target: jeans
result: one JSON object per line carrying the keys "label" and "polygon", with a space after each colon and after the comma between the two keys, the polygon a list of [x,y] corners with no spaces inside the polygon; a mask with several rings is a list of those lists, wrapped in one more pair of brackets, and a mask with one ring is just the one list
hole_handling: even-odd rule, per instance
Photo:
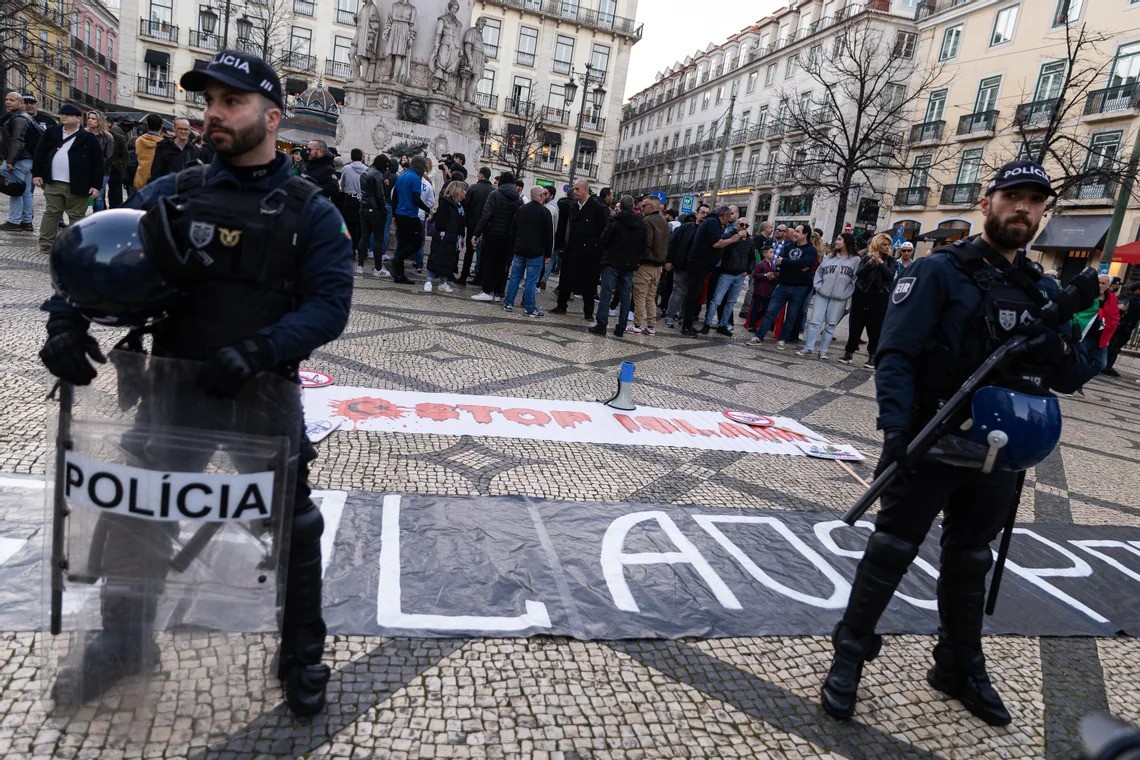
{"label": "jeans", "polygon": [[544,267],[540,282],[545,285],[550,275],[560,273],[562,260],[562,251],[559,249],[555,249],[550,259]]}
{"label": "jeans", "polygon": [[665,318],[674,320],[678,318],[682,315],[683,307],[687,292],[688,286],[688,279],[687,272],[674,270],[672,279],[673,283],[671,292],[666,309]]}
{"label": "jeans", "polygon": [[32,159],[22,159],[13,163],[14,171],[9,172],[5,163],[0,163],[0,173],[6,179],[24,180],[25,192],[20,196],[10,198],[8,220],[12,224],[32,223],[34,217],[33,200]]}
{"label": "jeans", "polygon": [[419,248],[414,254],[412,258],[414,268],[417,270],[422,270],[424,263],[424,252],[427,238],[426,233],[426,223],[424,220],[420,220],[421,234],[421,243]]}
{"label": "jeans", "polygon": [[781,310],[787,305],[787,312],[779,338],[783,341],[789,341],[793,336],[796,318],[802,309],[809,290],[808,286],[790,286],[781,284],[777,286],[770,301],[768,310],[756,332],[757,337],[763,339],[774,323]]}
{"label": "jeans", "polygon": [[523,306],[528,315],[536,310],[536,295],[537,285],[544,266],[544,256],[537,256],[527,258],[517,254],[513,256],[504,304],[514,306],[520,284],[526,276],[523,290]]}
{"label": "jeans", "polygon": [[601,290],[597,303],[596,323],[604,328],[608,327],[609,307],[611,297],[618,294],[619,302],[616,330],[623,333],[626,328],[628,321],[628,315],[632,293],[632,286],[633,272],[623,272],[607,265],[601,272]]}
{"label": "jeans", "polygon": [[1091,365],[1088,371],[1088,379],[1097,376],[1106,365],[1108,354],[1108,347],[1103,348],[1099,347],[1100,338],[1099,333],[1094,336],[1082,339],[1081,346]]}
{"label": "jeans", "polygon": [[807,331],[805,349],[811,351],[816,350],[816,342],[820,339],[819,348],[820,355],[827,352],[833,338],[835,328],[843,318],[846,305],[846,299],[838,299],[828,298],[817,293],[811,319]]}
{"label": "jeans", "polygon": [[[736,300],[743,285],[746,276],[744,272],[735,275],[723,274],[718,278],[715,291],[709,303],[706,316],[706,324],[711,327],[715,326],[727,329],[732,315]],[[714,324],[714,320],[717,310],[722,307],[719,324]]]}
{"label": "jeans", "polygon": [[99,194],[95,199],[92,207],[94,212],[105,210],[107,207],[106,203],[108,183],[109,183],[109,175],[104,175]]}

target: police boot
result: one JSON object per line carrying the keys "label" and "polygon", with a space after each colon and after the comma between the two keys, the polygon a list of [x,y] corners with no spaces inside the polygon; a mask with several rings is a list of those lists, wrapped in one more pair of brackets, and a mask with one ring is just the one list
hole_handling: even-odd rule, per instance
{"label": "police boot", "polygon": [[291,711],[298,716],[314,715],[322,711],[326,703],[326,687],[331,675],[329,667],[321,663],[327,629],[321,614],[321,561],[320,538],[323,531],[323,518],[313,503],[308,500],[307,507],[294,515],[290,550],[280,657],[278,665],[278,677],[283,683],[286,701]]}
{"label": "police boot", "polygon": [[853,715],[864,663],[874,659],[880,651],[882,639],[873,631],[904,574],[918,552],[918,546],[891,534],[877,531],[870,538],[863,558],[858,566],[846,612],[833,631],[832,641],[835,652],[832,664],[821,689],[821,705],[828,714],[840,720],[847,720]]}
{"label": "police boot", "polygon": [[89,634],[77,660],[61,667],[50,694],[57,705],[66,707],[77,706],[99,697],[124,678],[136,675],[154,666],[157,660],[153,631],[157,600],[154,596],[142,597],[106,596],[102,603],[103,630]]}
{"label": "police boot", "polygon": [[927,679],[931,686],[961,702],[968,711],[992,726],[1005,726],[1011,722],[1011,717],[1000,696],[992,685],[986,670],[981,638],[985,596],[985,577],[993,560],[989,547],[974,549],[944,550],[938,588],[938,604],[941,623],[938,642],[933,653],[935,664],[928,672]]}

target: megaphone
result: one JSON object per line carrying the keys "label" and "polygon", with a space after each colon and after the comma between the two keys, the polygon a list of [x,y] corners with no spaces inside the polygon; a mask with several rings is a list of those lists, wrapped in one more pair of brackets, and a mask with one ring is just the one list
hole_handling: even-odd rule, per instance
{"label": "megaphone", "polygon": [[606,406],[625,411],[631,411],[637,409],[632,400],[632,385],[635,367],[634,363],[622,361],[619,373],[617,392],[609,399],[603,402]]}

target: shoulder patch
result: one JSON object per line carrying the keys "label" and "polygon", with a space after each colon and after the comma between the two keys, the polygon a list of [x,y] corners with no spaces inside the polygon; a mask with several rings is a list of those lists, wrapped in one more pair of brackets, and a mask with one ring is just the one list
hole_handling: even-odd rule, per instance
{"label": "shoulder patch", "polygon": [[898,281],[892,293],[891,300],[893,304],[900,304],[909,296],[913,289],[916,279],[915,277],[901,277]]}

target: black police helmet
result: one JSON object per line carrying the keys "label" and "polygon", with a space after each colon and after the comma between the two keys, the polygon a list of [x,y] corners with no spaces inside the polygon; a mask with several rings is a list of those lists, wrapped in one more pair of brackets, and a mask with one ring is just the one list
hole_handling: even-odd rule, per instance
{"label": "black police helmet", "polygon": [[161,317],[180,293],[160,273],[144,246],[140,234],[140,222],[144,215],[142,211],[120,208],[89,215],[71,224],[57,236],[50,254],[51,277],[55,290],[89,319],[97,323],[120,326],[137,326]]}

